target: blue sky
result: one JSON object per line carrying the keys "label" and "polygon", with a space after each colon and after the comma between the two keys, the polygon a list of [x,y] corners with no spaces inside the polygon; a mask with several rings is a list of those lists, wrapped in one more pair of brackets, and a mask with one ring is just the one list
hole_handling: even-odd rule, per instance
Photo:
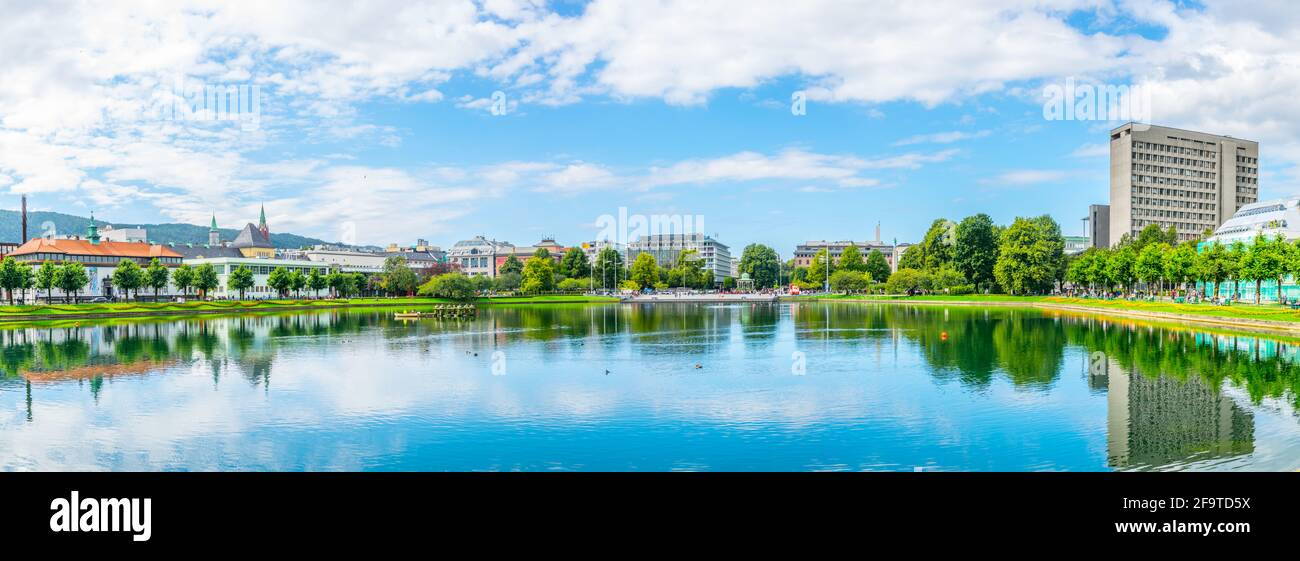
{"label": "blue sky", "polygon": [[[117,223],[176,221],[204,224],[213,212],[222,226],[239,227],[265,202],[272,229],[364,244],[412,243],[419,237],[444,246],[477,233],[526,245],[548,235],[568,244],[594,239],[599,216],[616,213],[702,215],[706,231],[737,249],[757,241],[785,253],[807,239],[870,239],[879,221],[886,240],[916,241],[934,218],[986,212],[1003,224],[1020,215],[1051,214],[1068,234],[1080,234],[1087,205],[1108,199],[1106,132],[1123,121],[1050,121],[1043,117],[1043,88],[1070,79],[1083,84],[1140,85],[1150,92],[1151,122],[1261,141],[1262,198],[1296,193],[1300,110],[1292,100],[1300,82],[1300,19],[1283,1],[1240,4],[1086,0],[933,2],[922,9],[908,2],[535,2],[524,0],[446,0],[427,4],[272,3],[231,10],[219,4],[20,6],[0,8],[0,73],[0,185],[16,208],[18,193],[28,193],[33,208],[96,216]],[[257,130],[199,113],[187,120],[158,117],[177,79],[187,86],[258,86]],[[791,114],[791,95],[806,95],[806,115]],[[496,92],[504,101],[505,114],[491,110]]]}

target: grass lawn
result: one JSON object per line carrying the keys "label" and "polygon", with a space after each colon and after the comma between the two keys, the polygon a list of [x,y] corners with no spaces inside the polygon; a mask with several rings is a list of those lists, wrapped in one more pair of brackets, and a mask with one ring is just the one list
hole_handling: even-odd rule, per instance
{"label": "grass lawn", "polygon": [[1148,302],[1144,301],[1110,300],[1045,296],[973,295],[877,296],[873,295],[816,295],[799,299],[822,300],[900,301],[964,302],[977,303],[983,302],[994,303],[1053,304],[1095,308],[1101,310],[1111,310],[1166,313],[1223,318],[1291,322],[1300,323],[1300,311],[1295,311],[1274,303],[1265,303],[1258,305],[1243,303],[1235,303],[1229,306],[1220,306],[1208,303],[1191,304],[1187,303],[1180,304],[1169,301]]}
{"label": "grass lawn", "polygon": [[[148,303],[127,302],[31,305],[27,306],[0,306],[0,318],[13,318],[35,316],[166,312],[171,313],[191,311],[226,311],[234,313],[246,311],[273,311],[277,309],[313,307],[345,307],[421,305],[452,303],[450,299],[416,297],[412,298],[367,298],[312,300],[205,301]],[[578,295],[547,295],[541,296],[507,297],[477,299],[476,303],[488,304],[617,302],[619,298]]]}

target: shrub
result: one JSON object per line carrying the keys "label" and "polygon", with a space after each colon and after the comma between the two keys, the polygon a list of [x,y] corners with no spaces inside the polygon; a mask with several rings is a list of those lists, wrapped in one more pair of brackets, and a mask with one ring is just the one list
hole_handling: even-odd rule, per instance
{"label": "shrub", "polygon": [[973,294],[976,292],[974,284],[963,284],[954,286],[948,288],[948,293],[954,295],[962,295]]}
{"label": "shrub", "polygon": [[843,269],[833,273],[830,278],[830,285],[833,290],[838,291],[856,291],[863,290],[869,284],[869,277],[865,274],[861,272],[852,270]]}
{"label": "shrub", "polygon": [[921,291],[930,290],[932,285],[932,280],[928,274],[920,270],[908,268],[903,268],[893,273],[889,278],[886,284],[887,292],[895,294],[899,294],[906,293],[910,291]]}
{"label": "shrub", "polygon": [[421,295],[458,300],[469,300],[475,297],[475,282],[462,273],[448,273],[433,277],[418,289],[418,293]]}

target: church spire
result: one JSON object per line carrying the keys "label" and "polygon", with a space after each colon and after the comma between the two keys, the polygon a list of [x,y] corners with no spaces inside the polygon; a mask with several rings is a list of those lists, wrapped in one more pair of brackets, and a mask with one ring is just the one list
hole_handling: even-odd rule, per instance
{"label": "church spire", "polygon": [[261,232],[263,236],[269,240],[269,229],[266,221],[266,217],[264,204],[262,203],[260,213],[259,224],[258,228]]}
{"label": "church spire", "polygon": [[220,235],[217,226],[217,222],[213,213],[209,232],[208,245],[211,246],[220,246]]}

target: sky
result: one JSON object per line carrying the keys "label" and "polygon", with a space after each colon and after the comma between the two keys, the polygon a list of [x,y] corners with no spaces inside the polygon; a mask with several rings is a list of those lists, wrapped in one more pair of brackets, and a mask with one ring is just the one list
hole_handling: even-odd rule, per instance
{"label": "sky", "polygon": [[[987,213],[999,222],[1050,213],[1068,234],[1081,235],[1088,204],[1108,202],[1108,132],[1128,119],[1260,141],[1261,199],[1300,195],[1300,13],[1288,0],[1177,2],[1150,0],[942,0],[893,2],[729,0],[334,2],[33,2],[0,0],[0,208],[17,208],[24,193],[31,209],[89,215],[117,224],[179,222],[236,228],[253,221],[264,203],[271,230],[359,244],[412,244],[419,238],[444,247],[479,234],[525,246],[549,236],[566,245],[596,239],[609,216],[679,216],[734,248],[761,242],[787,256],[804,239],[871,240],[879,223],[884,240],[917,241],[935,218]],[[1122,86],[1143,92],[1131,115],[1048,118],[1046,91],[1066,84]],[[236,92],[225,119],[201,94],[205,89]]]}

